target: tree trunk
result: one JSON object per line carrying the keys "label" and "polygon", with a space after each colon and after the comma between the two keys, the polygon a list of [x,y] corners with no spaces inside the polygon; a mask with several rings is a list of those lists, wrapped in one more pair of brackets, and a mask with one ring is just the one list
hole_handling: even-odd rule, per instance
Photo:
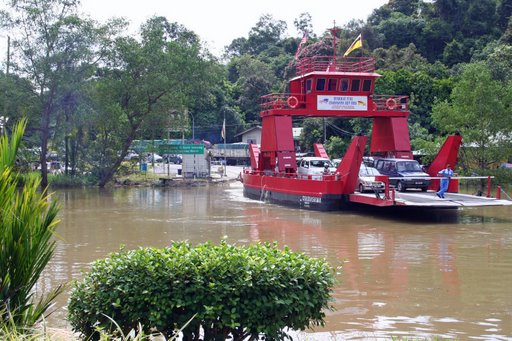
{"label": "tree trunk", "polygon": [[65,175],[69,175],[68,171],[69,159],[69,136],[66,135],[65,140]]}
{"label": "tree trunk", "polygon": [[128,136],[125,140],[122,150],[119,156],[113,165],[103,174],[99,180],[98,186],[102,188],[105,187],[108,182],[111,181],[115,173],[120,166],[130,147],[133,140],[134,140],[138,126],[134,127],[132,125],[132,130]]}
{"label": "tree trunk", "polygon": [[47,159],[49,132],[50,111],[47,105],[43,110],[41,120],[41,150],[40,154],[41,172],[41,188],[44,192],[48,186],[48,176]]}

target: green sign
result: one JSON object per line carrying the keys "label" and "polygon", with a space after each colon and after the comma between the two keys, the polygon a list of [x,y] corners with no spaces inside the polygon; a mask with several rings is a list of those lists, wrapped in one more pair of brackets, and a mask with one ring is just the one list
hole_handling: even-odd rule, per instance
{"label": "green sign", "polygon": [[168,145],[162,145],[158,146],[158,153],[161,154],[204,154],[204,145],[202,144],[182,144],[178,145],[174,144],[170,144]]}
{"label": "green sign", "polygon": [[131,145],[131,149],[135,150],[137,153],[150,152],[156,152],[160,154],[204,154],[204,144],[182,144],[180,140],[134,140]]}

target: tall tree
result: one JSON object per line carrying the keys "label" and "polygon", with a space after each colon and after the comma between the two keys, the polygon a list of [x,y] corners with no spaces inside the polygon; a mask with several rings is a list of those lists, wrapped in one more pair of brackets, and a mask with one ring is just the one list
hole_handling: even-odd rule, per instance
{"label": "tall tree", "polygon": [[469,164],[484,169],[505,159],[511,154],[512,140],[512,117],[509,113],[512,107],[512,82],[504,83],[492,79],[490,69],[483,63],[476,63],[466,65],[460,79],[454,87],[449,101],[439,102],[433,106],[432,120],[441,132],[448,133],[460,132],[463,137]]}
{"label": "tall tree", "polygon": [[38,124],[35,121],[36,113],[38,109],[38,105],[32,84],[26,79],[13,74],[7,75],[0,71],[0,115],[8,118],[6,125],[9,131],[22,117],[24,117],[31,120],[28,123],[28,128]]}
{"label": "tall tree", "polygon": [[101,44],[97,39],[95,25],[91,20],[81,19],[77,14],[77,7],[80,0],[12,0],[7,2],[10,7],[9,24],[13,34],[13,69],[28,78],[34,86],[39,104],[40,116],[39,132],[40,140],[41,186],[45,189],[48,183],[47,156],[50,138],[57,125],[56,114],[70,83],[87,76],[88,66],[98,57],[91,53],[91,46]]}
{"label": "tall tree", "polygon": [[314,34],[313,32],[312,19],[311,15],[309,13],[305,12],[300,14],[299,17],[294,20],[294,25],[297,31],[302,33],[307,32],[309,36],[313,36]]}
{"label": "tall tree", "polygon": [[259,111],[260,113],[260,97],[271,92],[272,87],[276,84],[277,78],[267,64],[253,56],[247,54],[240,57],[232,59],[228,66],[228,77],[235,85],[235,96],[238,105],[245,116],[245,121],[252,123],[260,122]]}
{"label": "tall tree", "polygon": [[199,39],[195,34],[177,23],[171,23],[161,16],[149,19],[142,27],[140,41],[131,37],[118,38],[109,54],[110,63],[98,72],[102,75],[96,80],[91,82],[90,95],[94,103],[94,108],[91,132],[94,136],[93,147],[97,156],[94,162],[100,186],[105,186],[112,178],[137,135],[144,121],[152,115],[162,116],[170,124],[175,114],[183,115],[193,104],[193,96],[206,95],[208,84],[206,80],[211,76],[212,62],[208,55],[203,53]]}
{"label": "tall tree", "polygon": [[388,4],[392,10],[396,12],[400,12],[409,16],[414,15],[418,13],[421,7],[420,6],[420,0],[390,0]]}
{"label": "tall tree", "polygon": [[[232,41],[232,42],[226,49],[226,56],[240,56],[244,54],[250,54],[256,56],[266,50],[270,49],[279,44],[282,40],[287,28],[286,22],[281,20],[275,20],[271,15],[267,14],[261,16],[255,26],[250,31],[247,38],[238,38]],[[307,27],[307,18],[302,18],[299,24]]]}
{"label": "tall tree", "polygon": [[512,0],[499,0],[496,12],[498,17],[498,26],[503,33],[507,28],[510,20],[510,18],[512,15]]}

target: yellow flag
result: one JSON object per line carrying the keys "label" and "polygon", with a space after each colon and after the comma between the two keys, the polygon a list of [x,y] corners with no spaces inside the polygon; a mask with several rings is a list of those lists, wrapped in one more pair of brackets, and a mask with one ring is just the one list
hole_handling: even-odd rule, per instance
{"label": "yellow flag", "polygon": [[362,40],[361,33],[353,42],[344,54],[344,57],[348,55],[353,51],[359,48],[362,48]]}

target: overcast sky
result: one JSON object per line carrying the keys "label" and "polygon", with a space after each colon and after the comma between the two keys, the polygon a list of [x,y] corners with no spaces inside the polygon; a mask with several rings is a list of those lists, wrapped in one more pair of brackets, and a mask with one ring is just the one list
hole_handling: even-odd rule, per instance
{"label": "overcast sky", "polygon": [[366,20],[374,9],[386,4],[389,0],[326,0],[322,1],[306,0],[206,0],[201,1],[187,0],[146,0],[142,1],[124,0],[82,0],[83,11],[90,14],[92,18],[102,21],[113,16],[120,16],[129,19],[131,23],[131,28],[134,32],[144,21],[154,15],[165,16],[169,21],[180,23],[200,36],[201,40],[206,42],[210,51],[217,55],[236,38],[247,37],[249,32],[263,14],[271,14],[274,19],[287,21],[289,36],[301,37],[302,33],[296,32],[293,21],[306,12],[312,16],[313,29],[316,34],[320,34],[332,26],[335,20],[337,26],[342,26],[346,24],[352,19],[359,19]]}
{"label": "overcast sky", "polygon": [[[308,12],[312,17],[313,30],[318,35],[332,27],[335,20],[337,26],[343,26],[353,19],[359,19],[366,20],[373,10],[385,4],[389,0],[325,0],[321,1],[307,0],[207,0],[200,1],[188,0],[144,0],[140,1],[126,0],[82,0],[82,11],[98,21],[103,21],[112,17],[125,17],[131,22],[130,32],[136,33],[139,26],[149,18],[155,15],[165,16],[169,21],[178,23],[195,32],[206,43],[209,50],[216,55],[220,57],[224,47],[228,45],[236,38],[247,37],[249,32],[262,15],[269,14],[276,20],[283,20],[287,22],[289,36],[301,37],[302,33],[296,31],[293,22],[302,13]],[[7,37],[5,32],[0,32],[0,61],[5,62],[6,58]]]}

